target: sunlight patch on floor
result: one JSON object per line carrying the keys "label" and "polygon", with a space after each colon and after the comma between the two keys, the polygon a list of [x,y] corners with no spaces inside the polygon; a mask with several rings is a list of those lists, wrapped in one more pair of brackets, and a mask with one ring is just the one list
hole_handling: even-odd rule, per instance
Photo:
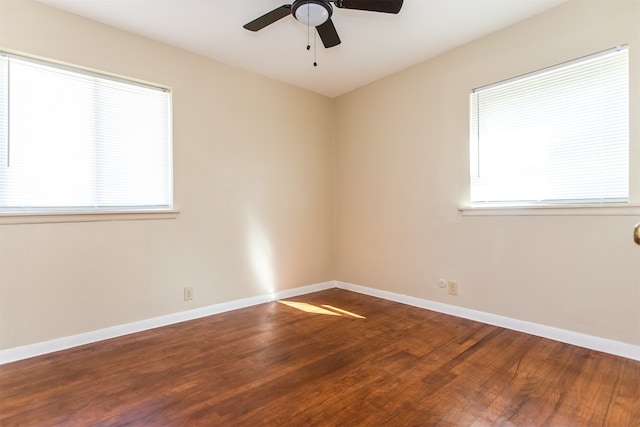
{"label": "sunlight patch on floor", "polygon": [[365,319],[365,317],[330,305],[324,304],[320,306],[302,302],[280,300],[277,302],[288,306],[308,313],[329,315],[336,316],[349,317],[361,319]]}
{"label": "sunlight patch on floor", "polygon": [[333,311],[340,313],[347,316],[361,319],[365,319],[366,317],[357,314],[329,305],[322,305],[322,307],[326,308]]}

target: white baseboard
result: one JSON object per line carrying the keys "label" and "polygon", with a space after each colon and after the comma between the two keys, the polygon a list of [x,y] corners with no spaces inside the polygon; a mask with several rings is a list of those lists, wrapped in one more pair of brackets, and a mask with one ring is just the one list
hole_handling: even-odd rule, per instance
{"label": "white baseboard", "polygon": [[0,350],[0,364],[4,364],[41,355],[117,337],[169,325],[221,313],[285,298],[289,298],[309,293],[336,287],[336,282],[331,281],[280,291],[273,294],[266,294],[194,309],[121,325],[111,327],[23,346]]}
{"label": "white baseboard", "polygon": [[395,293],[343,282],[336,282],[336,287],[388,300],[447,314],[480,322],[558,341],[631,359],[640,361],[640,346],[604,338],[589,335],[530,322],[456,306]]}
{"label": "white baseboard", "polygon": [[332,288],[339,288],[409,305],[506,328],[574,345],[640,361],[640,346],[547,326],[456,306],[339,281],[329,281],[321,283],[284,290],[272,294],[268,294],[222,303],[112,327],[38,343],[8,349],[0,350],[0,364],[8,363],[91,343],[199,318],[281,299],[293,297]]}

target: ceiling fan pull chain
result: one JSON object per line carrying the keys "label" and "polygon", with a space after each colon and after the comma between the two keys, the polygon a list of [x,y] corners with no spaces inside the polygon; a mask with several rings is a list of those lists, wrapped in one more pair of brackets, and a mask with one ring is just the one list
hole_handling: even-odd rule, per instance
{"label": "ceiling fan pull chain", "polygon": [[[311,29],[310,18],[309,6],[307,4],[307,44],[306,49],[309,50],[311,49],[310,42],[310,33]],[[313,64],[315,68],[317,66],[316,57],[316,35],[315,26],[314,29],[314,62]]]}
{"label": "ceiling fan pull chain", "polygon": [[317,67],[316,57],[317,51],[316,47],[317,43],[317,32],[314,32],[314,64],[313,62],[314,67]]}
{"label": "ceiling fan pull chain", "polygon": [[309,13],[309,8],[307,5],[307,29],[308,27],[307,36],[307,45],[306,49],[309,50],[310,50],[310,28],[309,17],[310,11]]}

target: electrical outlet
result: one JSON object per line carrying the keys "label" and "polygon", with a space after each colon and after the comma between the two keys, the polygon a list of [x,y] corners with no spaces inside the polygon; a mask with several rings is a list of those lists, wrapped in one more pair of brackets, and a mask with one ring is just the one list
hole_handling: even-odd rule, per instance
{"label": "electrical outlet", "polygon": [[193,299],[193,287],[184,287],[184,301],[188,301]]}
{"label": "electrical outlet", "polygon": [[457,282],[453,280],[449,280],[448,283],[447,288],[448,286],[448,293],[451,295],[458,295],[458,286]]}

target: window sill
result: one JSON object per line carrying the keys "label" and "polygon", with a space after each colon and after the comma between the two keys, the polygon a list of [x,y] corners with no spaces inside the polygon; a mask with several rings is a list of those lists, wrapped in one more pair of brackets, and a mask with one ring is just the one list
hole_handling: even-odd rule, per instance
{"label": "window sill", "polygon": [[92,222],[121,221],[146,220],[158,220],[173,219],[177,218],[179,211],[171,210],[173,211],[134,211],[112,212],[83,212],[49,213],[18,213],[0,214],[0,225],[38,224],[49,223],[69,223]]}
{"label": "window sill", "polygon": [[464,207],[459,209],[463,216],[640,216],[640,206],[626,205],[622,206],[565,206],[516,207]]}

